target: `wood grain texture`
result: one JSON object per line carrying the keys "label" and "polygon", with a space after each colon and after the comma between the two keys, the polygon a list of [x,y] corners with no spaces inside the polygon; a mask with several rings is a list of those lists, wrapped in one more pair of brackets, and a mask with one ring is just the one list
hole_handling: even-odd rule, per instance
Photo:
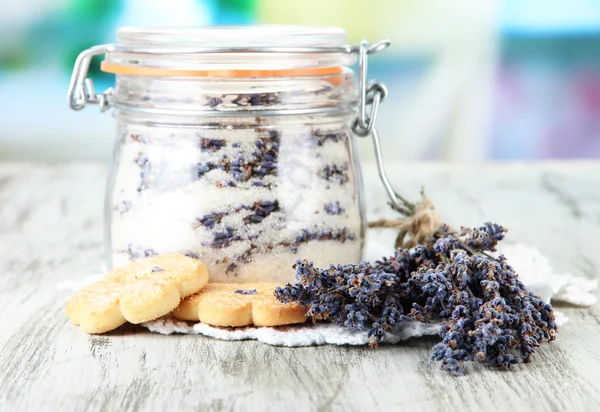
{"label": "wood grain texture", "polygon": [[[0,164],[0,411],[216,410],[295,410],[326,411],[330,410],[493,411],[598,411],[600,402],[600,309],[561,308],[571,319],[560,331],[558,342],[543,346],[532,363],[507,373],[478,365],[467,366],[468,375],[459,379],[442,372],[428,358],[436,338],[417,339],[376,350],[362,347],[277,348],[254,342],[224,342],[193,335],[175,336],[154,335],[138,327],[126,326],[103,336],[87,336],[68,322],[63,308],[69,292],[57,289],[58,283],[88,276],[102,267],[102,218],[105,166],[89,164]],[[600,263],[597,241],[600,237],[600,163],[555,163],[538,165],[516,164],[463,167],[436,164],[394,165],[389,169],[399,190],[415,197],[423,184],[441,212],[452,223],[477,224],[483,219],[497,221],[511,228],[510,238],[540,247],[558,269],[582,276],[596,277]],[[369,200],[383,193],[373,168],[368,166],[364,177]],[[370,204],[369,214],[372,218],[386,215],[383,199],[379,204]]]}

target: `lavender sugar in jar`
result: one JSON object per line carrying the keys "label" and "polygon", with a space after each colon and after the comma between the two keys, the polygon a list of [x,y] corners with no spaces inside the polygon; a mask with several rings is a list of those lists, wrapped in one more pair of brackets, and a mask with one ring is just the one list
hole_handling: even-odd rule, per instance
{"label": "lavender sugar in jar", "polygon": [[[285,26],[211,27],[192,29],[119,29],[115,45],[97,46],[79,55],[70,90],[70,107],[77,109],[94,102],[104,109],[112,108],[118,127],[118,136],[106,198],[106,253],[109,266],[118,266],[129,260],[166,252],[181,252],[206,262],[212,282],[292,281],[295,275],[291,267],[298,258],[313,260],[317,266],[360,262],[364,234],[364,215],[360,174],[352,129],[359,99],[350,67],[356,60],[355,51],[345,44],[345,31],[334,28]],[[85,74],[92,55],[105,54],[101,69],[116,75],[115,88],[97,95]]]}

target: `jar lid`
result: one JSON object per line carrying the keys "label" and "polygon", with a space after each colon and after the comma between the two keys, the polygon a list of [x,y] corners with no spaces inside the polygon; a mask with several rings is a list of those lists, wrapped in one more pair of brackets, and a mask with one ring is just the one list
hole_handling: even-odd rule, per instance
{"label": "jar lid", "polygon": [[355,56],[350,46],[345,45],[347,35],[343,29],[331,27],[270,25],[254,26],[217,26],[178,28],[122,28],[117,31],[117,43],[108,52],[102,66],[103,71],[119,74],[161,76],[165,75],[232,77],[293,76],[335,74],[342,72],[340,67],[354,64]]}

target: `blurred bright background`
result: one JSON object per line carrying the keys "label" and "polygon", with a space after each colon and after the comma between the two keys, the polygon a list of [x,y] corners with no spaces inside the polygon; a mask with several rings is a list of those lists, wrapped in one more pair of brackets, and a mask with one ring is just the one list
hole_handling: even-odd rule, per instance
{"label": "blurred bright background", "polygon": [[[339,26],[347,30],[350,43],[358,43],[363,37],[373,42],[386,38],[392,39],[392,47],[372,59],[369,76],[384,81],[390,89],[390,98],[382,105],[378,125],[388,160],[439,159],[453,161],[478,161],[504,159],[600,158],[600,0],[193,0],[0,0],[0,159],[110,160],[114,138],[114,123],[109,113],[101,114],[95,106],[73,113],[66,104],[66,92],[74,60],[79,52],[93,45],[114,42],[116,29],[121,26],[177,26],[249,24],[303,24]],[[114,79],[95,68],[91,73],[99,91],[109,87]],[[363,157],[372,157],[369,142],[360,142]]]}

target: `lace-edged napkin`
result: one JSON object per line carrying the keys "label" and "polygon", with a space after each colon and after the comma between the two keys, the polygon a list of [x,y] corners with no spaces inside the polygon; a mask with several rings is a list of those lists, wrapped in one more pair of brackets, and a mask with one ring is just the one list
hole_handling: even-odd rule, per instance
{"label": "lace-edged napkin", "polygon": [[[344,327],[327,323],[308,324],[282,327],[255,327],[225,328],[213,327],[206,324],[185,322],[167,316],[141,325],[152,332],[163,334],[198,334],[224,340],[253,340],[272,345],[293,347],[329,344],[336,345],[364,345],[369,342],[365,332],[356,332]],[[548,302],[563,302],[582,307],[594,305],[598,298],[592,293],[597,287],[597,281],[566,274],[555,273],[546,257],[535,248],[520,244],[501,246],[499,253],[503,253],[519,275],[522,282]],[[439,324],[433,323],[406,322],[395,331],[386,335],[385,342],[393,344],[410,338],[438,334]],[[366,248],[365,260],[375,260],[389,252],[389,242],[380,242],[372,238]],[[59,289],[75,290],[98,279],[103,275],[95,275],[82,282],[66,282],[58,285]],[[568,317],[556,310],[556,321],[559,326],[568,321]]]}

